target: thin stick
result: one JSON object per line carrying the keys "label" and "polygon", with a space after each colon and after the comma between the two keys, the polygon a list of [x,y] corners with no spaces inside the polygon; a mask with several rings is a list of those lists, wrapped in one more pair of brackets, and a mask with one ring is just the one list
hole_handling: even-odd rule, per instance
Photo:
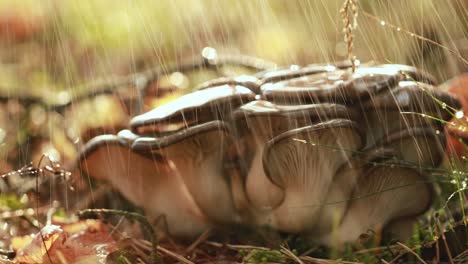
{"label": "thin stick", "polygon": [[400,242],[398,242],[396,243],[407,251],[414,255],[421,263],[426,264],[427,264],[416,252],[404,244]]}
{"label": "thin stick", "polygon": [[160,246],[157,246],[158,251],[159,251],[181,262],[187,264],[193,264],[195,263],[182,256],[181,255],[164,248]]}
{"label": "thin stick", "polygon": [[281,252],[286,255],[293,259],[295,261],[300,264],[304,264],[305,263],[292,252],[290,250],[283,246],[281,246],[281,248],[280,252]]}
{"label": "thin stick", "polygon": [[352,67],[352,71],[354,74],[356,65],[355,64],[356,58],[353,54],[353,46],[354,38],[353,31],[357,26],[357,18],[358,14],[357,1],[359,0],[345,0],[341,9],[340,12],[342,16],[344,25],[343,31],[344,33],[344,40],[347,45],[347,51],[348,57],[351,62]]}

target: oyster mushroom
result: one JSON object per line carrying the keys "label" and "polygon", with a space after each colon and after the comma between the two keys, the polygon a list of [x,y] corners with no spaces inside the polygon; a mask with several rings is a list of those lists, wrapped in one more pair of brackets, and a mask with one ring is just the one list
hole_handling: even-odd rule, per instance
{"label": "oyster mushroom", "polygon": [[400,81],[398,86],[392,89],[374,96],[357,108],[360,108],[364,117],[367,130],[372,130],[372,133],[367,133],[367,144],[372,145],[377,141],[392,133],[408,129],[412,127],[434,127],[434,130],[443,131],[443,121],[447,121],[451,118],[451,114],[444,108],[448,105],[456,108],[460,107],[459,102],[453,97],[445,93],[439,91],[427,84],[410,81]]}
{"label": "oyster mushroom", "polygon": [[258,93],[259,89],[259,85],[260,81],[255,76],[245,75],[239,75],[241,76],[231,77],[224,77],[215,79],[211,81],[205,82],[195,88],[195,90],[202,90],[218,86],[227,85],[238,85],[249,88],[252,92]]}
{"label": "oyster mushroom", "polygon": [[387,136],[375,144],[374,147],[382,147],[391,148],[396,151],[397,157],[414,165],[422,167],[438,167],[444,158],[446,141],[444,133],[431,127],[416,127],[403,130],[397,131]]}
{"label": "oyster mushroom", "polygon": [[393,87],[401,77],[398,71],[391,69],[372,67],[374,68],[358,68],[354,74],[349,70],[334,70],[308,75],[274,83],[266,83],[261,86],[262,95],[268,100],[276,103],[295,104],[318,103],[330,102],[335,103],[351,104],[356,103],[363,99],[373,95],[388,87]]}
{"label": "oyster mushroom", "polygon": [[[345,106],[332,104],[318,104],[294,106],[283,106],[264,101],[258,100],[244,105],[234,113],[234,117],[238,131],[238,136],[243,145],[241,157],[244,174],[242,178],[245,179],[245,190],[247,199],[256,210],[269,210],[279,205],[284,197],[284,192],[267,178],[263,170],[262,162],[263,150],[266,143],[276,136],[289,130],[314,124],[324,121],[337,118],[357,118]],[[261,193],[257,190],[263,190]]]}
{"label": "oyster mushroom", "polygon": [[228,125],[221,121],[214,121],[206,123],[188,128],[179,132],[161,138],[145,137],[140,137],[135,139],[131,146],[132,150],[141,153],[152,155],[160,156],[174,164],[175,169],[182,178],[194,200],[203,213],[216,223],[229,223],[235,221],[237,216],[235,211],[228,180],[224,177],[223,166],[223,162],[226,150],[233,140]]}
{"label": "oyster mushroom", "polygon": [[316,204],[321,204],[325,201],[328,190],[339,167],[346,163],[354,152],[364,146],[364,140],[353,121],[339,119],[335,119],[314,125],[291,130],[280,135],[269,141],[264,150],[263,163],[265,173],[271,181],[285,192],[284,198],[281,204],[272,210],[266,224],[271,226],[281,231],[296,233],[301,232],[310,232],[317,220],[321,208]]}
{"label": "oyster mushroom", "polygon": [[369,164],[378,163],[386,160],[397,155],[395,151],[391,149],[376,148],[367,150],[353,157],[353,159],[341,166],[334,178],[327,195],[324,203],[321,207],[319,218],[314,228],[313,233],[316,235],[323,235],[329,233],[341,223],[342,219],[345,214],[349,204],[349,200],[353,191],[356,187],[364,167],[369,166]]}
{"label": "oyster mushroom", "polygon": [[164,215],[170,234],[178,236],[193,236],[199,234],[209,227],[209,221],[201,211],[191,196],[182,176],[177,171],[172,162],[166,160],[160,156],[140,153],[130,149],[129,143],[123,136],[103,135],[94,138],[87,143],[81,154],[78,165],[83,172],[99,180],[105,180],[118,190],[131,202],[142,207],[150,219],[154,220]]}
{"label": "oyster mushroom", "polygon": [[339,226],[328,235],[324,236],[321,240],[327,244],[336,245],[349,241],[353,241],[357,239],[361,233],[366,233],[369,229],[379,233],[390,223],[399,219],[408,218],[413,218],[425,212],[432,202],[432,188],[425,175],[404,162],[389,159],[384,161],[363,167],[355,188],[352,193],[347,211]]}
{"label": "oyster mushroom", "polygon": [[130,126],[132,131],[138,134],[151,134],[162,135],[176,131],[195,125],[214,120],[225,120],[232,110],[241,105],[255,99],[255,95],[252,91],[245,87],[237,85],[228,85],[226,84],[201,90],[185,95],[174,100],[153,110],[133,118],[130,122]]}

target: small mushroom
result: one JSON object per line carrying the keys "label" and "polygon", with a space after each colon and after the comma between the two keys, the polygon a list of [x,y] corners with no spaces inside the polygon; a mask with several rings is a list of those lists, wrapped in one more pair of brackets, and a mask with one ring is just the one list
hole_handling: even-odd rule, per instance
{"label": "small mushroom", "polygon": [[87,144],[79,160],[79,168],[85,173],[97,179],[107,181],[133,203],[142,207],[151,220],[155,220],[163,216],[169,233],[176,236],[187,236],[191,237],[200,233],[209,227],[209,221],[201,211],[191,196],[182,176],[178,173],[173,163],[157,155],[144,155],[130,149],[125,139],[114,135],[103,135],[94,138]]}
{"label": "small mushroom", "polygon": [[349,198],[350,202],[347,211],[338,228],[334,229],[331,233],[320,239],[327,244],[338,245],[344,242],[355,241],[360,235],[370,230],[380,233],[385,227],[389,223],[396,220],[406,218],[414,218],[426,211],[432,201],[432,188],[426,176],[403,161],[387,160],[372,164],[366,167],[362,168],[358,181],[354,190]]}
{"label": "small mushroom", "polygon": [[265,223],[281,231],[296,233],[301,232],[310,232],[318,218],[320,206],[326,199],[326,195],[338,168],[348,161],[353,153],[364,145],[363,137],[356,128],[356,124],[352,121],[340,119],[335,119],[314,125],[291,130],[280,135],[269,141],[264,150],[263,163],[265,173],[271,181],[285,192],[284,199],[280,206],[275,208]]}
{"label": "small mushroom", "polygon": [[195,125],[214,120],[222,120],[227,119],[232,110],[243,104],[251,101],[255,99],[255,95],[252,91],[245,87],[237,85],[222,85],[201,90],[185,95],[174,100],[153,110],[133,118],[130,122],[131,131],[141,135],[143,134],[162,135],[170,133]]}

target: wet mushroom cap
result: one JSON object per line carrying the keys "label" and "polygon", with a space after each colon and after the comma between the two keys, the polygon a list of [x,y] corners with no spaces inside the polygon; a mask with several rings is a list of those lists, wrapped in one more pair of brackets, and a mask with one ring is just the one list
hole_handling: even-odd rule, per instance
{"label": "wet mushroom cap", "polygon": [[393,87],[401,77],[398,71],[388,68],[358,68],[354,74],[349,70],[337,70],[324,72],[305,76],[274,83],[267,83],[261,86],[262,96],[268,100],[273,102],[289,104],[320,103],[328,102],[350,104],[358,102],[375,94],[380,92],[386,88]]}
{"label": "wet mushroom cap", "polygon": [[251,101],[255,99],[255,95],[252,91],[245,87],[240,86],[222,85],[201,90],[185,95],[174,100],[153,110],[133,118],[130,123],[131,130],[138,134],[154,134],[158,135],[170,133],[197,124],[214,120],[223,120],[232,110],[243,104]]}
{"label": "wet mushroom cap", "polygon": [[406,130],[397,131],[388,135],[375,143],[374,147],[383,147],[395,150],[399,158],[414,165],[425,167],[438,167],[443,160],[445,153],[446,138],[444,133],[431,127],[413,127]]}
{"label": "wet mushroom cap", "polygon": [[374,145],[378,141],[390,134],[409,129],[413,127],[432,127],[436,130],[443,131],[444,122],[451,118],[451,110],[448,110],[449,106],[455,108],[459,107],[459,102],[453,97],[445,93],[439,91],[430,85],[411,81],[402,81],[395,87],[385,92],[377,94],[360,105],[353,108],[357,111],[360,111],[363,118],[360,125],[364,127],[371,133],[367,133],[367,140],[368,146]]}
{"label": "wet mushroom cap", "polygon": [[195,88],[195,90],[202,90],[218,86],[227,85],[237,85],[242,86],[248,88],[255,93],[258,93],[260,84],[260,80],[255,77],[256,76],[244,75],[239,75],[241,76],[233,77],[224,77],[205,82]]}
{"label": "wet mushroom cap", "polygon": [[278,105],[267,101],[257,100],[242,106],[234,112],[233,117],[236,126],[241,134],[245,132],[246,128],[256,134],[269,135],[269,139],[279,134],[288,130],[313,124],[332,119],[342,119],[359,120],[360,116],[356,112],[343,105],[327,103],[319,104],[293,105]]}

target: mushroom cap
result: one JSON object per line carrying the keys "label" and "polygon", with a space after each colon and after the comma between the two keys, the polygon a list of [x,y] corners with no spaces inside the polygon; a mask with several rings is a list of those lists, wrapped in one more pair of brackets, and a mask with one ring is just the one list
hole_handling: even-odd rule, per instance
{"label": "mushroom cap", "polygon": [[174,100],[153,110],[133,118],[130,122],[130,126],[132,131],[138,134],[144,134],[149,133],[158,135],[170,133],[188,127],[205,122],[222,119],[238,106],[255,99],[255,95],[252,91],[245,87],[237,85],[222,85],[201,90],[185,95]]}
{"label": "mushroom cap", "polygon": [[444,133],[431,127],[414,127],[406,130],[397,131],[383,138],[374,145],[374,147],[379,146],[392,149],[396,151],[398,158],[417,166],[424,167],[438,167],[444,159],[445,153],[446,138]]}
{"label": "mushroom cap", "polygon": [[411,111],[423,114],[424,113],[434,113],[434,116],[443,120],[449,120],[451,117],[450,113],[446,110],[447,105],[456,109],[461,107],[460,103],[456,98],[449,94],[441,91],[430,85],[421,82],[407,81],[400,81],[396,87],[384,93],[379,94],[361,105],[365,112],[367,110],[376,109],[384,111]]}
{"label": "mushroom cap", "polygon": [[168,232],[173,235],[185,237],[192,237],[210,227],[210,222],[201,211],[191,196],[181,176],[176,171],[172,163],[158,158],[140,154],[130,149],[126,141],[115,135],[104,135],[92,139],[86,146],[80,157],[78,166],[87,174],[97,179],[105,180],[122,193],[127,199],[143,208],[151,221],[155,220],[159,217],[164,216],[167,223]]}
{"label": "mushroom cap", "polygon": [[343,163],[347,162],[352,154],[363,146],[363,137],[356,128],[356,124],[349,120],[335,119],[329,121],[288,131],[276,137],[268,142],[264,150],[263,163],[265,174],[271,181],[285,191],[285,197],[281,205],[274,209],[267,223],[281,231],[297,233],[310,231],[317,220],[320,207],[316,204],[321,204],[325,201],[328,190],[338,169]]}
{"label": "mushroom cap", "polygon": [[195,88],[195,90],[202,90],[218,86],[227,85],[237,85],[242,86],[248,88],[255,93],[258,93],[260,85],[260,80],[254,76],[246,75],[239,75],[241,76],[231,77],[224,77],[205,82]]}
{"label": "mushroom cap", "polygon": [[278,103],[294,104],[315,103],[322,103],[326,102],[350,104],[357,102],[382,91],[386,88],[393,87],[401,77],[399,72],[390,68],[381,68],[373,67],[371,68],[357,68],[354,74],[349,70],[341,70],[329,71],[305,76],[274,83],[267,83],[262,85],[261,89],[263,97],[270,101]]}

